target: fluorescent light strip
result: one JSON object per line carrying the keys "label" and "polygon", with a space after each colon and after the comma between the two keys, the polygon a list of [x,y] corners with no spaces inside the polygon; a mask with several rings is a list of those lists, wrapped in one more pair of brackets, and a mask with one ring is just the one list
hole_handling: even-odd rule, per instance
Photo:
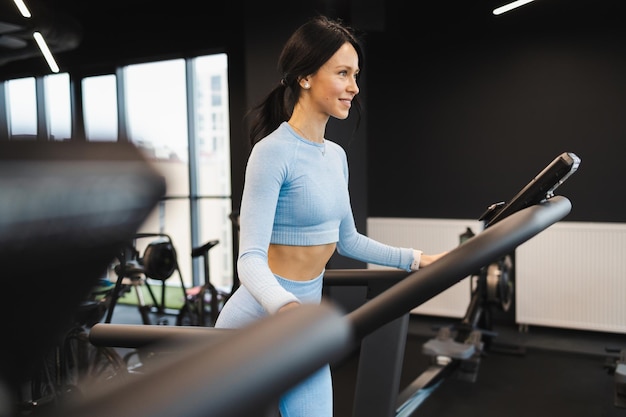
{"label": "fluorescent light strip", "polygon": [[23,1],[24,0],[14,0],[14,2],[22,15],[24,16],[22,17],[30,18],[31,16],[31,14],[29,10]]}
{"label": "fluorescent light strip", "polygon": [[503,6],[497,8],[493,10],[493,14],[495,15],[499,15],[506,12],[516,8],[524,5],[533,1],[534,0],[517,0]]}
{"label": "fluorescent light strip", "polygon": [[40,32],[33,32],[33,36],[37,43],[48,64],[50,68],[53,73],[59,73],[59,68],[55,60],[44,39]]}

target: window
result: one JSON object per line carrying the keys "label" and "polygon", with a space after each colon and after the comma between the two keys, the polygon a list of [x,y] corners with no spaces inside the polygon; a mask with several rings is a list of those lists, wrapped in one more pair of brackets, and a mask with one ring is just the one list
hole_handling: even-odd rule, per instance
{"label": "window", "polygon": [[132,65],[125,68],[123,72],[125,91],[126,115],[129,139],[142,150],[144,154],[165,177],[167,190],[166,200],[159,206],[157,215],[144,225],[141,232],[152,233],[167,233],[171,237],[178,254],[181,273],[186,282],[191,283],[192,270],[189,258],[192,242],[190,235],[190,188],[189,153],[187,121],[185,60],[174,60]]}
{"label": "window", "polygon": [[116,141],[118,136],[117,104],[116,81],[116,75],[104,75],[85,78],[82,82],[82,93],[84,121],[86,138],[90,141]]}
{"label": "window", "polygon": [[26,78],[16,79],[7,81],[7,102],[9,134],[13,140],[35,140],[37,137],[37,108],[35,78]]}
{"label": "window", "polygon": [[[124,89],[128,138],[139,147],[166,179],[167,195],[154,214],[141,230],[147,233],[168,233],[178,251],[182,277],[186,283],[197,283],[204,279],[199,262],[194,268],[190,255],[192,247],[217,238],[221,242],[210,252],[211,280],[217,286],[229,288],[232,282],[232,227],[229,218],[231,208],[230,187],[230,161],[228,123],[213,123],[228,116],[227,63],[225,53],[187,60],[179,59],[126,66],[122,74]],[[187,73],[191,73],[191,79],[187,79]]]}
{"label": "window", "polygon": [[69,76],[66,72],[58,74],[50,75],[44,77],[46,108],[48,124],[48,131],[52,140],[65,140],[71,138],[71,106]]}
{"label": "window", "polygon": [[[204,282],[202,260],[191,261],[191,248],[216,239],[220,242],[210,253],[210,271],[212,284],[227,290],[232,286],[233,270],[231,207],[230,150],[228,103],[227,57],[224,53],[186,59],[179,59],[131,65],[117,69],[116,73],[85,77],[80,80],[82,113],[86,139],[90,141],[115,141],[128,139],[140,148],[146,157],[166,178],[167,194],[138,231],[145,233],[165,233],[171,237],[177,252],[181,274],[186,285]],[[37,139],[38,118],[47,122],[49,140],[65,140],[73,137],[71,114],[70,76],[62,73],[43,77],[43,83],[38,84],[39,79],[29,78],[6,81],[7,122],[11,139]],[[44,114],[37,114],[37,97],[45,98]],[[142,254],[150,239],[138,239],[138,249]],[[178,285],[178,278],[166,281],[172,285]],[[44,86],[43,94],[37,94],[40,85]],[[118,132],[125,132],[123,139]]]}
{"label": "window", "polygon": [[[211,260],[212,265],[215,264],[215,272],[211,271],[211,280],[218,285],[231,285],[233,276],[232,267],[233,263],[232,242],[232,225],[230,221],[231,207],[231,184],[230,177],[231,165],[229,124],[224,122],[229,118],[228,108],[227,61],[226,53],[197,57],[192,63],[192,70],[195,88],[193,89],[195,108],[193,115],[195,128],[191,137],[195,138],[195,156],[196,175],[195,192],[198,197],[198,207],[199,239],[203,242],[218,238],[221,242],[211,252],[215,252]],[[220,274],[229,278],[220,280]]]}

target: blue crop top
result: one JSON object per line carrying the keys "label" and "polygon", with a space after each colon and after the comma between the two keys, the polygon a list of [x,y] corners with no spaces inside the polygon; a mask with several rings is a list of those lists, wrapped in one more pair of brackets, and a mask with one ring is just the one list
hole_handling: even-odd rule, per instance
{"label": "blue crop top", "polygon": [[357,232],[352,212],[348,188],[348,167],[346,154],[342,147],[328,139],[322,144],[307,140],[298,135],[287,122],[283,122],[276,130],[254,146],[247,164],[240,214],[240,252],[237,266],[240,281],[271,315],[284,305],[298,299],[279,284],[268,266],[268,248],[270,243],[286,245],[307,246],[336,243],[339,254],[364,262],[403,269],[410,271],[414,256],[412,249],[392,247],[373,240]]}

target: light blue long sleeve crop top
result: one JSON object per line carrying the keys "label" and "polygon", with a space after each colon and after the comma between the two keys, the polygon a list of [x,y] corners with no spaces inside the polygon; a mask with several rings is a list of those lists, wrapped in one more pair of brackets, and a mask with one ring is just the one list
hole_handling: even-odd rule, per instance
{"label": "light blue long sleeve crop top", "polygon": [[348,166],[345,151],[339,144],[327,140],[322,144],[304,139],[295,132],[287,122],[283,122],[276,130],[254,146],[247,164],[244,189],[240,211],[240,243],[238,265],[238,273],[241,283],[271,315],[284,305],[298,299],[279,284],[268,266],[268,248],[270,243],[303,246],[337,243],[337,251],[342,255],[361,261],[410,271],[414,256],[412,249],[394,247],[380,243],[361,234],[357,231],[353,217],[348,188]]}

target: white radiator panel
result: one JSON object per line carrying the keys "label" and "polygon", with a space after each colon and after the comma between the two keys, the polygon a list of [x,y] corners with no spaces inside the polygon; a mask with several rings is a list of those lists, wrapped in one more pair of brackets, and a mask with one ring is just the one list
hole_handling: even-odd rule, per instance
{"label": "white radiator panel", "polygon": [[516,251],[516,286],[517,322],[523,324],[622,333],[626,333],[626,224],[558,222],[521,246]]}
{"label": "white radiator panel", "polygon": [[[558,222],[518,247],[516,251],[516,280],[515,284],[516,320],[520,324],[620,333],[626,333],[626,223],[609,223]],[[384,243],[420,249],[428,253],[436,253],[451,249],[459,244],[459,236],[469,226],[476,234],[482,230],[482,223],[475,220],[392,218],[369,218],[367,224],[369,236]],[[412,311],[414,313],[448,317],[463,317],[470,299],[469,279],[465,279]],[[374,265],[367,265],[371,268],[381,268]]]}
{"label": "white radiator panel", "polygon": [[[367,222],[368,236],[381,242],[396,246],[418,249],[430,254],[446,251],[458,246],[461,234],[465,232],[466,228],[470,227],[474,233],[479,233],[482,229],[482,223],[475,220],[441,219],[389,218],[369,218]],[[463,317],[467,309],[470,299],[470,283],[468,277],[416,308],[411,312],[436,316],[451,317]],[[384,268],[379,266],[369,264],[367,268]]]}

